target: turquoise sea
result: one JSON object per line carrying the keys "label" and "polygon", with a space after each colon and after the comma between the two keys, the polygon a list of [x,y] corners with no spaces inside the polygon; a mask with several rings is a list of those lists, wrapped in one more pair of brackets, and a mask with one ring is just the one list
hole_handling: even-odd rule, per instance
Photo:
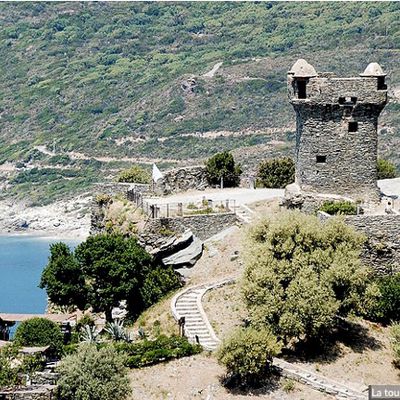
{"label": "turquoise sea", "polygon": [[15,236],[0,236],[0,313],[43,313],[46,308],[46,293],[38,287],[42,270],[47,263],[49,254],[49,244],[61,241],[67,243],[70,247],[74,247],[80,242],[71,240],[13,235]]}

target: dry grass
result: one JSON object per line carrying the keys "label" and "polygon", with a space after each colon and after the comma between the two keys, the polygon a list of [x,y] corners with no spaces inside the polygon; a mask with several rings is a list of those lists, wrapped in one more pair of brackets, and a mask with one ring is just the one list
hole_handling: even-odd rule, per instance
{"label": "dry grass", "polygon": [[[224,372],[223,368],[219,365],[213,357],[206,354],[201,354],[194,356],[172,361],[168,363],[131,371],[130,375],[133,392],[129,400],[162,400],[166,399],[177,400],[243,400],[254,396],[261,400],[333,400],[333,397],[314,391],[303,385],[296,383],[289,393],[280,387],[280,382],[259,389],[244,391],[230,391],[221,384]],[[284,389],[286,381],[283,381]]]}
{"label": "dry grass", "polygon": [[176,292],[173,292],[156,304],[155,304],[141,314],[135,323],[133,328],[136,332],[138,328],[142,328],[146,334],[155,337],[160,334],[171,335],[178,334],[179,332],[178,325],[171,312],[171,301]]}

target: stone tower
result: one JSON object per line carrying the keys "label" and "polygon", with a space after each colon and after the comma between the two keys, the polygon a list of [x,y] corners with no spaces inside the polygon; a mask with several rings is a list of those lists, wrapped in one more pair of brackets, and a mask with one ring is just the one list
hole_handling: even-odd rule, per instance
{"label": "stone tower", "polygon": [[371,63],[359,77],[344,78],[338,77],[331,73],[317,73],[313,66],[300,58],[288,73],[288,92],[290,101],[296,113],[297,126],[296,135],[296,181],[295,185],[300,193],[308,195],[318,194],[324,197],[335,196],[342,196],[367,203],[378,202],[380,194],[377,185],[377,129],[378,117],[387,102],[387,88],[385,82],[385,75],[378,63]]}

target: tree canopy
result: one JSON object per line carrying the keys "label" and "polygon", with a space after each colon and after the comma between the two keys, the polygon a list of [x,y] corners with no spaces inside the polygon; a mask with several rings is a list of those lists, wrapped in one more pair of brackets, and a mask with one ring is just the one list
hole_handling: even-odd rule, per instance
{"label": "tree canopy", "polygon": [[[51,301],[59,305],[74,305],[80,308],[92,307],[95,312],[105,312],[108,322],[112,319],[111,314],[112,308],[118,305],[120,301],[126,300],[130,314],[136,316],[153,301],[157,300],[168,291],[179,286],[179,280],[175,273],[172,269],[156,265],[150,255],[140,246],[134,237],[126,237],[119,233],[92,235],[84,242],[77,246],[74,253],[66,249],[65,245],[61,243],[52,246],[49,261],[42,274],[41,287],[45,288]],[[162,285],[154,284],[156,270],[166,278]],[[64,266],[68,267],[66,271],[62,271]]]}
{"label": "tree canopy", "polygon": [[295,165],[293,160],[289,157],[284,157],[280,158],[276,158],[274,159],[261,161],[258,167],[257,178],[257,184],[263,187],[268,188],[283,188],[289,184],[294,182],[295,178]]}
{"label": "tree canopy", "polygon": [[220,185],[222,178],[224,187],[234,187],[239,185],[240,181],[240,176],[242,172],[241,167],[235,164],[235,161],[233,155],[227,151],[216,154],[207,160],[206,165],[207,177],[210,184],[215,185]]}
{"label": "tree canopy", "polygon": [[287,342],[293,339],[317,338],[334,325],[336,316],[345,316],[352,311],[357,311],[360,307],[366,283],[366,270],[362,265],[359,257],[364,237],[345,224],[341,219],[333,218],[324,223],[320,222],[317,217],[305,215],[297,212],[284,212],[274,219],[264,220],[255,227],[250,234],[243,289],[244,297],[252,325],[260,327],[269,326],[276,334]]}

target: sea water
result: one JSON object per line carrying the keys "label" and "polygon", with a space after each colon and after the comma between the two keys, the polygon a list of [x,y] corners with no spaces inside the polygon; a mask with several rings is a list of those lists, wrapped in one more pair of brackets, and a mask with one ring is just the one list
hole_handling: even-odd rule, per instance
{"label": "sea water", "polygon": [[50,244],[62,241],[73,248],[78,244],[78,241],[53,238],[44,238],[20,235],[8,236],[0,236],[0,313],[44,313],[46,309],[47,299],[46,292],[38,287],[40,280],[41,274],[48,261]]}

